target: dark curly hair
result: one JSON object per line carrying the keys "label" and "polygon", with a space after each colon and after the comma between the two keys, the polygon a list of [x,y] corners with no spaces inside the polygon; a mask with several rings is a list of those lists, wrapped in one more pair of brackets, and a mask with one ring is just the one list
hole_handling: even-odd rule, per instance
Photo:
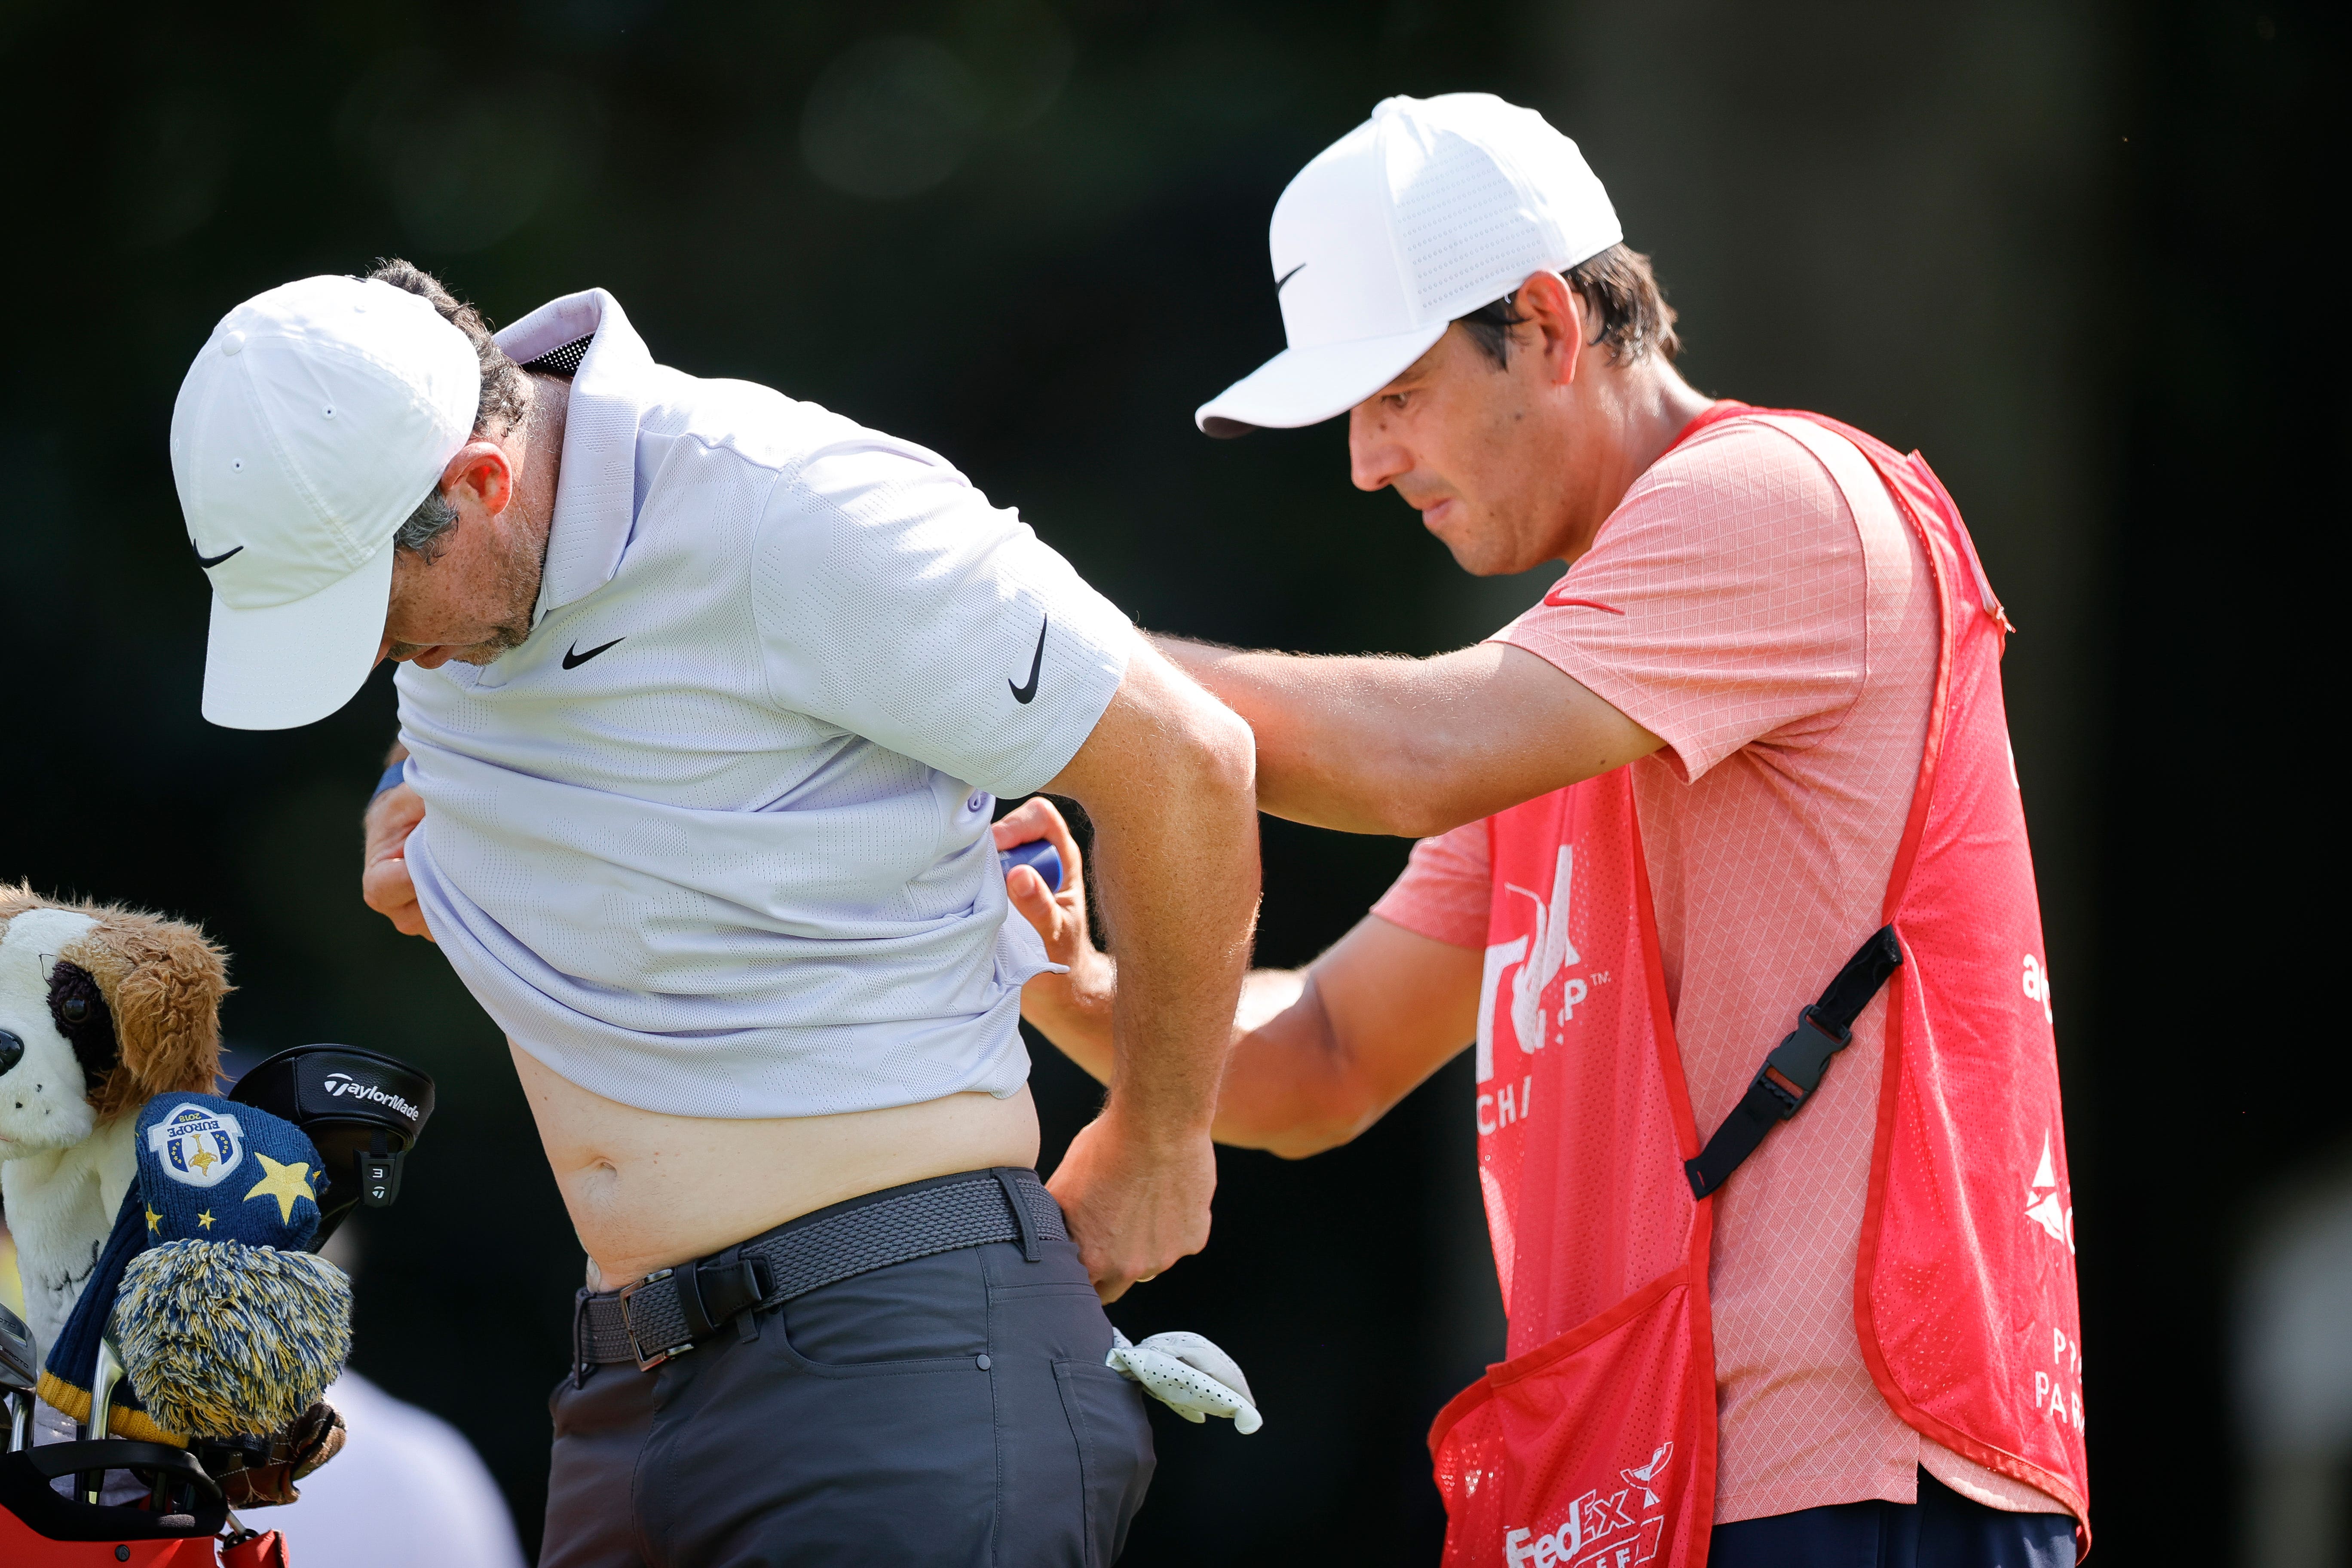
{"label": "dark curly hair", "polygon": [[[1608,345],[1611,364],[1634,363],[1654,352],[1671,363],[1681,348],[1675,329],[1676,312],[1666,301],[1647,255],[1635,252],[1621,241],[1565,272],[1564,280],[1597,311],[1601,325],[1593,342]],[[1507,365],[1511,329],[1527,319],[1517,312],[1513,295],[1507,295],[1457,320],[1499,369]]]}
{"label": "dark curly hair", "polygon": [[[472,435],[477,438],[494,437],[520,426],[529,416],[533,393],[527,374],[499,347],[478,310],[457,299],[437,278],[403,258],[391,258],[381,259],[368,276],[425,299],[443,318],[463,332],[475,351],[480,368],[480,389]],[[394,535],[395,547],[420,554],[428,563],[437,556],[445,535],[457,523],[457,512],[441,494],[437,482]]]}

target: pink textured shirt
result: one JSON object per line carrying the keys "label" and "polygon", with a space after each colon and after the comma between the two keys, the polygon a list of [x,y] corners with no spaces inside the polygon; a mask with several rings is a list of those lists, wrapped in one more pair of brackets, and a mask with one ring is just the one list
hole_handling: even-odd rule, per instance
{"label": "pink textured shirt", "polygon": [[[1881,919],[1881,904],[1922,755],[1937,648],[1937,606],[1924,556],[1875,476],[1856,452],[1845,478],[1858,507],[1806,447],[1760,419],[1738,417],[1704,427],[1645,472],[1547,600],[1496,636],[1557,666],[1664,740],[1664,750],[1632,765],[1634,792],[1656,912],[1665,988],[1702,1138],[1727,1115],[1764,1057]],[[1718,1523],[1866,1499],[1914,1501],[1918,1466],[1970,1498],[2014,1511],[2063,1511],[2052,1499],[1954,1455],[1905,1426],[1878,1394],[1859,1350],[1852,1299],[1880,1081],[1885,996],[1881,994],[1801,1115],[1779,1127],[1717,1196],[1711,1277],[1720,1418]],[[1486,826],[1476,822],[1422,844],[1374,914],[1455,946],[1484,948],[1489,901]]]}

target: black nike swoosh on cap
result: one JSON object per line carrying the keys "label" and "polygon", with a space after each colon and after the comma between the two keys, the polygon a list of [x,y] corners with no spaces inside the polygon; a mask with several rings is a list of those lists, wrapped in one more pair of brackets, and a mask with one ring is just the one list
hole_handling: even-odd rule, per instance
{"label": "black nike swoosh on cap", "polygon": [[1016,702],[1024,705],[1032,701],[1037,690],[1044,646],[1050,616],[1042,624],[1026,686],[1016,686],[1008,679],[1007,684]]}
{"label": "black nike swoosh on cap", "polygon": [[191,547],[195,553],[200,567],[207,571],[220,564],[242,551],[246,547],[239,545],[219,554],[208,557],[205,556],[192,539]]}
{"label": "black nike swoosh on cap", "polygon": [[569,670],[585,663],[617,645],[619,641],[625,640],[625,636],[592,648],[583,653],[577,651],[575,642],[562,658],[562,665],[564,669]]}
{"label": "black nike swoosh on cap", "polygon": [[1303,269],[1307,263],[1301,263],[1293,268],[1277,281],[1277,294],[1279,294],[1285,286]]}

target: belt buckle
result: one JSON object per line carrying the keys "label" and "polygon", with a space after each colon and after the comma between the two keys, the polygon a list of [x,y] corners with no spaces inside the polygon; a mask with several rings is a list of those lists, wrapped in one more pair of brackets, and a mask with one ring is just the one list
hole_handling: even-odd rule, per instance
{"label": "belt buckle", "polygon": [[694,1348],[692,1340],[670,1346],[648,1355],[644,1349],[632,1317],[630,1301],[637,1292],[673,1275],[673,1268],[662,1268],[620,1288],[618,1296],[624,1329],[639,1371],[648,1371]]}

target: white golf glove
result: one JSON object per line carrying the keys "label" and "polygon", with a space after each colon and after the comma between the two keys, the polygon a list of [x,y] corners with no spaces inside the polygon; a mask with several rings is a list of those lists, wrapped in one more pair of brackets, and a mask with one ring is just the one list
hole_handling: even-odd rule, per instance
{"label": "white golf glove", "polygon": [[1114,1344],[1106,1363],[1189,1421],[1199,1425],[1210,1415],[1231,1417],[1240,1434],[1255,1433],[1263,1424],[1240,1368],[1221,1348],[1201,1335],[1179,1331],[1150,1335],[1138,1345],[1114,1328]]}

